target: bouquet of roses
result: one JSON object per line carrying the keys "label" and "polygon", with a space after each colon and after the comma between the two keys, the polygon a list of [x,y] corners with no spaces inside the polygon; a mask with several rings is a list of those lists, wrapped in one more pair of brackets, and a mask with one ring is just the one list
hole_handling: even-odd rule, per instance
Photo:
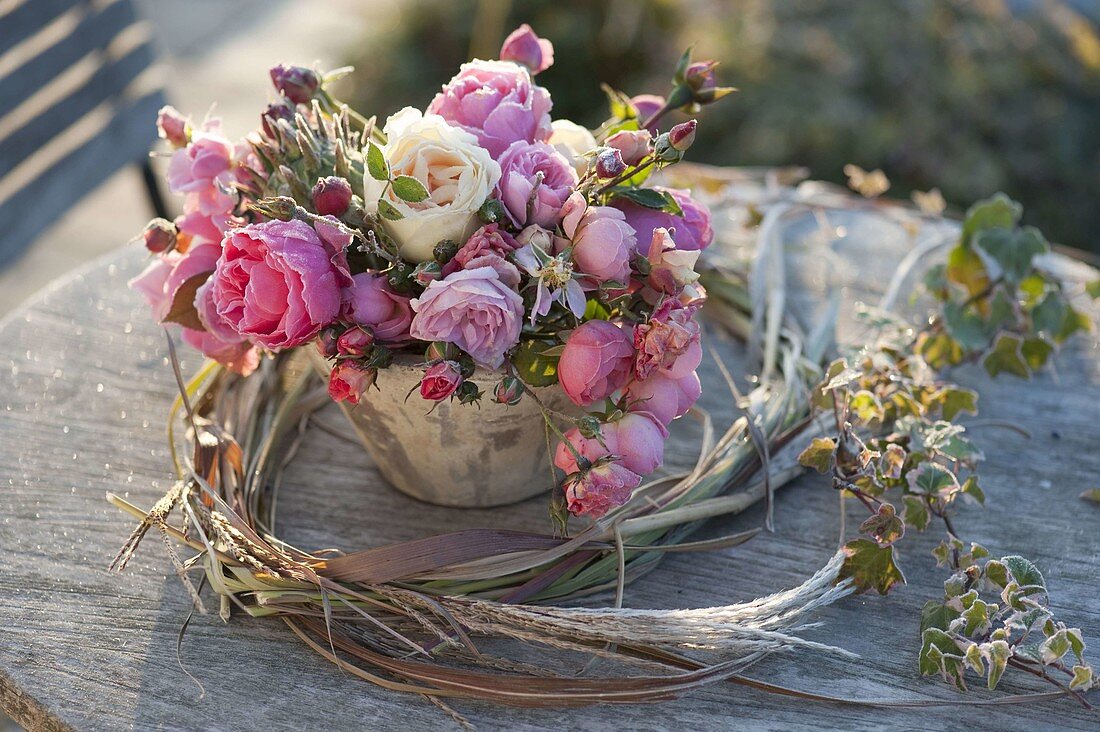
{"label": "bouquet of roses", "polygon": [[661,466],[669,422],[686,413],[699,396],[700,330],[694,316],[706,296],[697,282],[696,259],[712,238],[708,212],[685,191],[644,186],[651,173],[680,160],[696,136],[694,119],[660,132],[660,121],[671,110],[693,111],[731,91],[716,85],[713,63],[680,58],[668,99],[647,95],[632,98],[609,89],[612,117],[595,132],[551,116],[551,96],[532,79],[553,63],[553,46],[524,25],[507,37],[498,60],[468,62],[423,110],[404,108],[380,126],[334,99],[326,86],[348,70],[327,73],[278,65],[270,74],[280,98],[263,112],[260,127],[235,144],[224,136],[216,119],[195,125],[171,108],[162,109],[157,124],[173,150],[167,173],[170,190],[184,195],[183,214],[173,221],[153,220],[142,235],[155,259],[131,284],[147,298],[158,322],[181,325],[185,341],[233,372],[246,376],[259,365],[260,356],[314,343],[331,361],[329,395],[357,405],[397,354],[423,354],[422,399],[476,404],[484,396],[470,378],[478,368],[500,377],[490,398],[505,405],[538,398],[531,388],[558,384],[571,401],[587,411],[561,437],[554,457],[569,512],[597,517],[626,501],[643,476]]}

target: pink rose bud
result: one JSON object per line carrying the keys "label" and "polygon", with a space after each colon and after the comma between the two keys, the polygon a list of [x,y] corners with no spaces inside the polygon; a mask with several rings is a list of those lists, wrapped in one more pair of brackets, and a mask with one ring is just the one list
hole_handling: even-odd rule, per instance
{"label": "pink rose bud", "polygon": [[352,404],[358,404],[362,396],[370,386],[375,383],[377,376],[377,371],[352,360],[342,360],[337,362],[330,374],[328,389],[329,396],[336,402],[348,402]]}
{"label": "pink rose bud", "polygon": [[522,383],[518,378],[511,376],[505,376],[497,385],[494,391],[494,400],[498,403],[513,406],[517,404],[521,401],[525,388]]}
{"label": "pink rose bud", "polygon": [[148,251],[154,254],[161,254],[175,249],[177,238],[177,231],[175,224],[162,218],[155,218],[146,225],[142,235],[144,244]]}
{"label": "pink rose bud", "polygon": [[533,75],[545,70],[553,64],[554,58],[553,46],[550,41],[537,36],[528,24],[523,24],[509,35],[503,43],[500,54],[500,59],[504,61],[511,61],[527,67]]}
{"label": "pink rose bud", "polygon": [[597,154],[595,162],[595,168],[597,176],[602,179],[612,179],[622,174],[626,169],[626,165],[620,151],[614,148],[607,147],[603,149]]}
{"label": "pink rose bud", "polygon": [[580,473],[565,485],[565,493],[568,509],[574,515],[587,515],[595,519],[602,517],[610,510],[626,503],[629,499],[633,490],[641,483],[641,477],[615,460],[604,457],[588,470]]}
{"label": "pink rose bud", "polygon": [[280,64],[270,69],[270,77],[276,89],[284,96],[295,104],[306,104],[312,99],[320,85],[320,79],[316,72],[304,67],[296,66],[288,66]]}
{"label": "pink rose bud", "polygon": [[346,179],[336,176],[330,176],[318,179],[312,190],[311,196],[314,208],[318,214],[340,216],[346,212],[352,197],[352,189],[350,184]]}
{"label": "pink rose bud", "polygon": [[432,282],[441,279],[442,275],[442,268],[438,262],[434,261],[426,261],[417,265],[413,273],[413,279],[422,286],[426,287]]}
{"label": "pink rose bud", "polygon": [[420,393],[423,399],[437,402],[451,397],[463,382],[460,367],[456,361],[445,360],[436,363],[427,369],[420,385]]}
{"label": "pink rose bud", "polygon": [[651,133],[647,130],[622,130],[607,138],[604,144],[611,148],[617,149],[621,154],[622,159],[626,165],[636,165],[650,153]]}
{"label": "pink rose bud", "polygon": [[[658,95],[646,94],[634,96],[630,101],[637,115],[639,125],[643,124],[664,107],[666,102],[665,98]],[[645,128],[652,134],[656,134],[656,125],[655,123]]]}
{"label": "pink rose bud", "polygon": [[696,133],[697,121],[693,119],[686,122],[675,125],[669,132],[669,143],[676,151],[683,152],[689,149],[695,141]]}
{"label": "pink rose bud", "polygon": [[360,358],[366,356],[373,346],[375,341],[374,334],[367,329],[360,327],[352,327],[347,330],[337,339],[336,348],[339,355],[347,357]]}
{"label": "pink rose bud", "polygon": [[334,326],[322,330],[319,334],[317,344],[319,352],[327,358],[335,358],[338,354],[338,340],[340,333],[338,328]]}
{"label": "pink rose bud", "polygon": [[687,68],[684,75],[684,81],[691,88],[696,91],[712,88],[716,85],[716,76],[715,69],[718,62],[711,60],[691,63]]}
{"label": "pink rose bud", "polygon": [[174,148],[185,148],[191,138],[191,127],[188,119],[172,106],[167,105],[158,110],[157,125],[159,136],[169,142]]}
{"label": "pink rose bud", "polygon": [[269,105],[261,116],[261,122],[263,131],[266,136],[274,139],[278,137],[276,130],[279,120],[286,120],[288,123],[294,120],[295,111],[292,107],[284,102],[278,102]]}

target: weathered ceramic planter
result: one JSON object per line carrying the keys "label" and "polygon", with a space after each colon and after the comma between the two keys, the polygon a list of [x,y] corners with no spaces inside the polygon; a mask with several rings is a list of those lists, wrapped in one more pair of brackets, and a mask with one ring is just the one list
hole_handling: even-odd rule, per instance
{"label": "weathered ceramic planter", "polygon": [[[515,406],[500,405],[490,399],[500,374],[479,369],[471,379],[486,394],[479,407],[444,400],[434,408],[416,392],[424,370],[414,365],[423,359],[398,356],[392,366],[379,372],[376,389],[370,389],[359,405],[340,405],[383,476],[397,489],[413,497],[434,504],[456,507],[489,507],[513,503],[548,491],[553,485],[544,420],[538,405],[527,395]],[[538,388],[537,395],[551,409],[567,413],[577,411],[559,387]],[[308,348],[314,368],[327,379],[331,365],[312,347]]]}

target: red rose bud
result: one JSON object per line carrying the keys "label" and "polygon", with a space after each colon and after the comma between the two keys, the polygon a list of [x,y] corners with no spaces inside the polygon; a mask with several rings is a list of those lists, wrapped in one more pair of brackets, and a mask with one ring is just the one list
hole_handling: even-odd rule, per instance
{"label": "red rose bud", "polygon": [[528,24],[523,24],[509,35],[503,43],[500,54],[500,59],[504,61],[511,61],[527,67],[533,75],[538,73],[548,68],[553,64],[554,59],[553,44],[548,40],[539,38]]}
{"label": "red rose bud", "polygon": [[313,97],[320,85],[320,77],[310,69],[298,66],[288,66],[280,64],[270,69],[270,77],[276,89],[284,96],[295,104],[307,104]]}
{"label": "red rose bud", "polygon": [[520,402],[524,393],[525,389],[522,383],[518,378],[511,376],[505,376],[497,385],[494,391],[494,400],[498,403],[513,406]]}
{"label": "red rose bud", "polygon": [[668,138],[670,146],[681,153],[689,149],[695,141],[697,124],[696,120],[693,119],[686,122],[675,125],[668,133]]}
{"label": "red rose bud", "polygon": [[370,386],[375,383],[377,376],[377,371],[352,360],[342,360],[337,362],[330,374],[328,389],[329,396],[335,401],[340,402],[346,401],[352,404],[358,404],[362,396]]}
{"label": "red rose bud", "polygon": [[182,148],[188,144],[191,134],[191,126],[189,120],[172,106],[167,105],[158,110],[157,125],[159,136],[169,142],[173,147]]}
{"label": "red rose bud", "polygon": [[346,212],[351,202],[353,192],[350,184],[346,179],[336,176],[330,176],[318,179],[311,192],[312,200],[316,212],[321,215],[331,215],[339,217]]}
{"label": "red rose bud", "polygon": [[335,358],[338,354],[338,347],[339,329],[335,327],[330,327],[323,330],[319,334],[317,343],[319,352],[327,358]]}
{"label": "red rose bud", "polygon": [[602,179],[612,179],[622,174],[627,169],[621,153],[618,149],[608,147],[602,149],[597,155],[595,161],[595,170],[598,177]]}
{"label": "red rose bud", "polygon": [[361,327],[352,327],[338,337],[336,345],[337,353],[342,356],[356,358],[360,358],[366,355],[374,345],[375,339],[373,332]]}
{"label": "red rose bud", "polygon": [[143,231],[142,237],[147,250],[154,254],[161,254],[172,250],[176,247],[177,239],[177,230],[175,224],[162,218],[155,218],[148,223]]}
{"label": "red rose bud", "polygon": [[445,360],[436,363],[427,369],[420,385],[420,393],[423,398],[430,401],[441,401],[452,396],[463,382],[458,363],[453,361]]}
{"label": "red rose bud", "polygon": [[440,264],[435,261],[427,261],[419,263],[414,270],[413,279],[421,286],[426,287],[432,282],[438,280],[442,277]]}

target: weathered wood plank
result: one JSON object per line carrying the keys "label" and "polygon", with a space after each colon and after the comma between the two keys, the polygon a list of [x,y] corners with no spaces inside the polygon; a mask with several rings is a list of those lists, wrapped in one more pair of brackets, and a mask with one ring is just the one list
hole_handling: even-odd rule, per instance
{"label": "weathered wood plank", "polygon": [[[15,692],[30,703],[11,710],[27,720],[84,729],[355,728],[378,726],[445,727],[449,720],[423,700],[388,693],[350,678],[300,646],[280,623],[236,617],[226,626],[211,615],[195,618],[183,647],[184,662],[206,687],[205,699],[176,665],[174,644],[189,604],[154,537],[123,577],[108,576],[103,570],[132,523],[103,502],[104,490],[122,492],[139,505],[150,505],[170,481],[161,423],[174,389],[160,334],[123,282],[139,270],[143,259],[135,247],[54,288],[0,324],[0,551],[0,703],[11,709]],[[1100,616],[1094,599],[1100,576],[1100,510],[1076,497],[1100,475],[1100,346],[1094,336],[1081,339],[1058,358],[1057,371],[1028,382],[989,381],[973,370],[960,374],[964,383],[980,388],[983,418],[1011,420],[1028,426],[1032,439],[975,427],[974,435],[989,457],[982,471],[990,503],[985,509],[965,508],[957,520],[967,535],[997,552],[1021,552],[1039,562],[1064,621],[1081,627],[1094,653],[1100,648]],[[881,710],[799,702],[727,684],[660,706],[609,707],[555,712],[504,709],[482,704],[456,705],[481,728],[702,729],[899,728],[1096,729],[1097,717],[1066,701],[1033,706]],[[518,506],[486,511],[456,511],[419,504],[379,484],[366,455],[319,430],[312,430],[280,495],[281,535],[300,546],[354,548],[473,526],[545,529],[545,506],[539,498]],[[760,678],[849,698],[960,698],[950,687],[916,675],[918,607],[939,592],[943,577],[925,557],[940,537],[931,532],[905,542],[909,585],[889,597],[854,597],[821,611],[813,638],[841,645],[862,655],[857,664],[825,659],[769,659],[751,671]],[[827,559],[836,546],[838,503],[819,478],[806,477],[778,494],[775,531],[732,550],[702,555],[676,555],[627,590],[626,604],[641,607],[704,606],[746,599],[798,583]],[[881,250],[875,258],[852,256],[851,279],[858,293],[881,291],[886,282],[867,262],[898,259]],[[761,525],[761,507],[703,530],[714,535]],[[705,375],[707,408],[730,417],[712,369]],[[1010,691],[1040,688],[1016,677],[1005,686]],[[339,429],[341,416],[331,408],[321,417]],[[975,689],[974,699],[996,696]],[[188,369],[198,361],[187,351]]]}

